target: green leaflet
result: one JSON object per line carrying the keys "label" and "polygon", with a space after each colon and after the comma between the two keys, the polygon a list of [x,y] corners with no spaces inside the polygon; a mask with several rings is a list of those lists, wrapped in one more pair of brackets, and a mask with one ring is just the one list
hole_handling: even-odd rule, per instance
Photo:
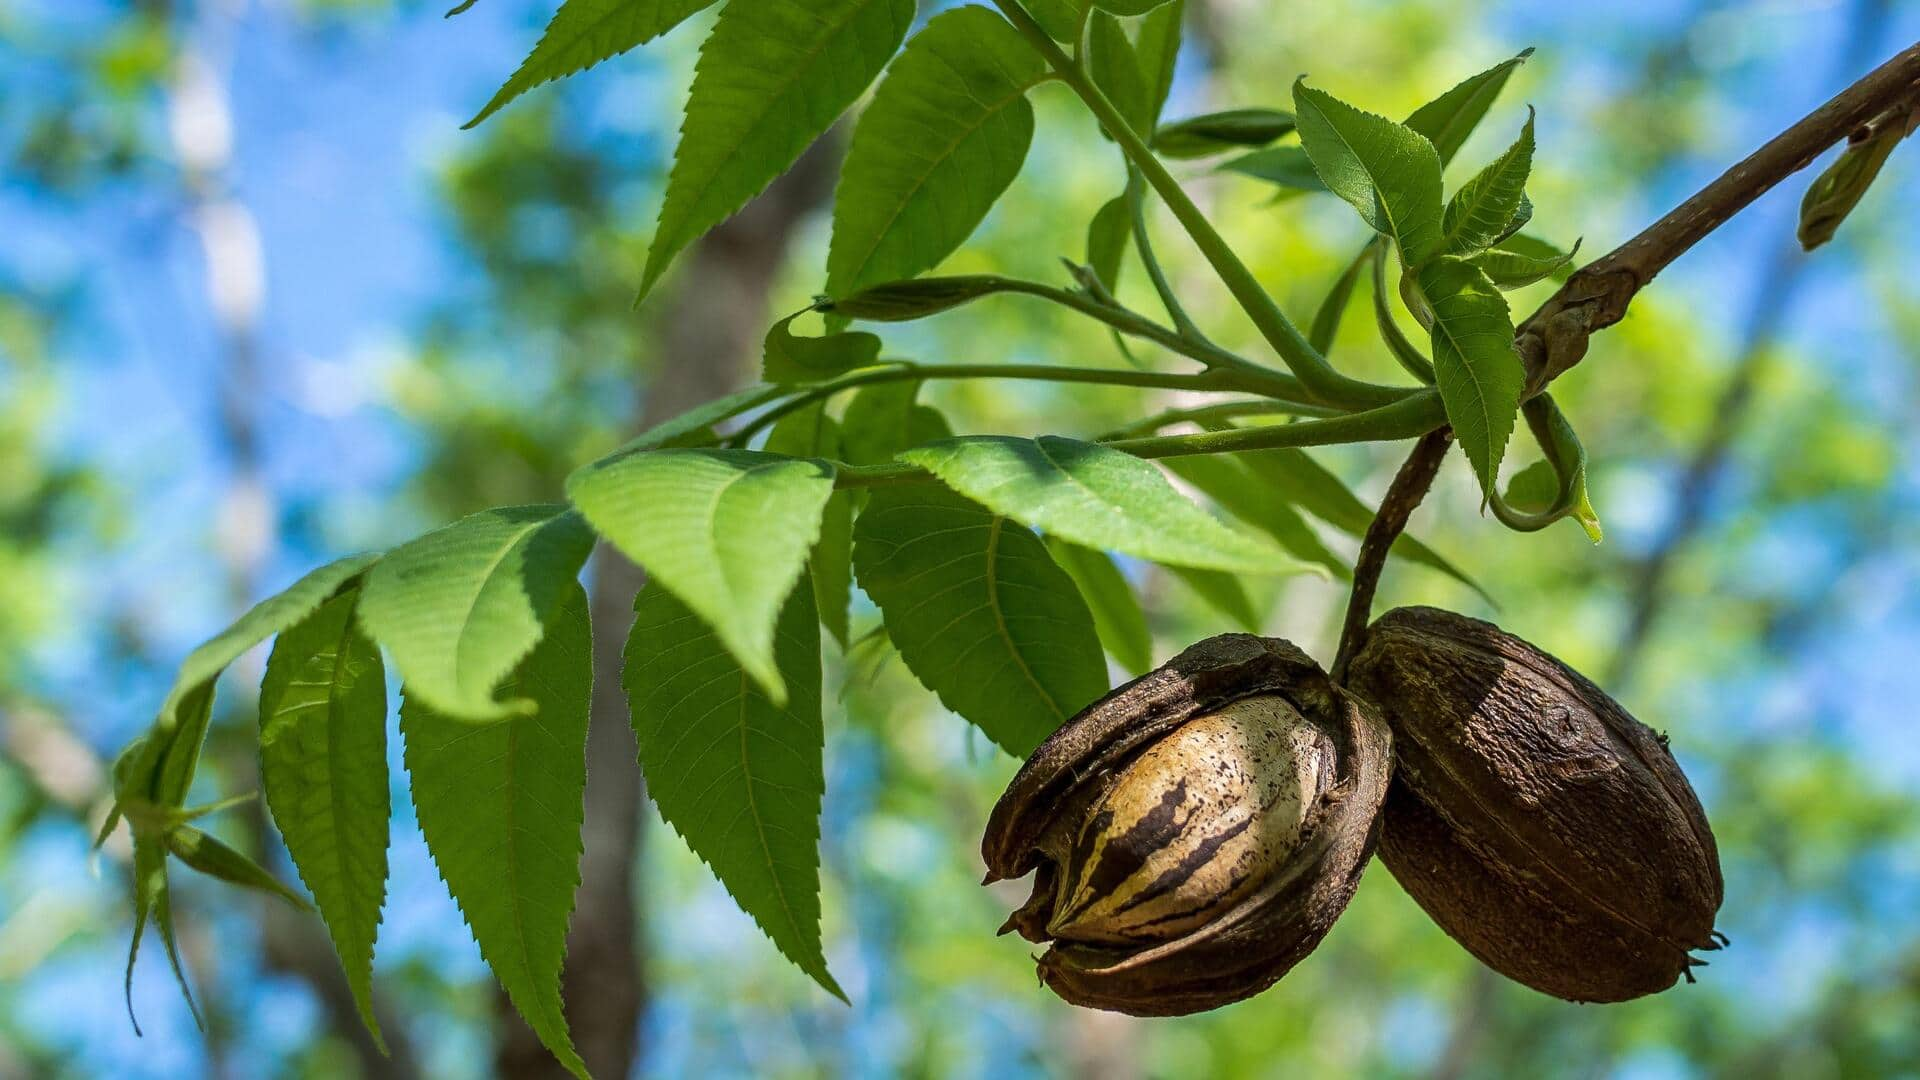
{"label": "green leaflet", "polygon": [[1581,245],[1578,240],[1571,251],[1561,251],[1552,245],[1522,233],[1504,239],[1494,246],[1471,257],[1469,261],[1485,273],[1496,286],[1504,290],[1520,288],[1548,278],[1563,280],[1570,275],[1571,264]]}
{"label": "green leaflet", "polygon": [[661,422],[596,462],[595,466],[605,465],[620,457],[679,443],[707,428],[790,393],[787,387],[762,384],[746,388],[702,404]]}
{"label": "green leaflet", "polygon": [[881,609],[888,633],[909,669],[947,705],[1015,757],[1025,757],[1060,724],[1107,691],[1106,670],[1092,617],[1072,579],[1051,560],[1039,538],[1023,526],[934,484],[876,488],[855,526],[854,564],[859,584]]}
{"label": "green leaflet", "polygon": [[1220,169],[1265,181],[1291,192],[1320,192],[1328,190],[1307,152],[1300,147],[1290,145],[1264,148],[1239,156],[1220,165]]}
{"label": "green leaflet", "polygon": [[123,983],[123,992],[129,1019],[137,1036],[141,1034],[131,996],[134,967],[147,923],[151,920],[159,930],[172,973],[197,1026],[204,1031],[204,1025],[179,956],[172,916],[166,861],[167,849],[164,834],[134,829],[132,859],[134,878],[135,917]]}
{"label": "green leaflet", "polygon": [[723,643],[778,705],[787,694],[774,657],[774,626],[783,602],[796,584],[820,531],[825,505],[833,491],[835,473],[831,463],[742,450],[680,448],[638,454],[576,471],[567,482],[567,495],[596,530],[712,626]]}
{"label": "green leaflet", "polygon": [[1429,139],[1403,125],[1358,109],[1298,81],[1294,88],[1295,111],[1302,144],[1324,184],[1352,205],[1371,226],[1395,240],[1407,265],[1421,265],[1442,249],[1441,161]]}
{"label": "green leaflet", "polygon": [[1052,436],[1031,440],[1000,436],[977,436],[950,440],[906,452],[900,459],[927,469],[948,486],[997,513],[1078,544],[1132,555],[1167,564],[1250,573],[1297,572],[1302,566],[1266,541],[1224,524],[1179,493],[1152,463],[1100,445]]}
{"label": "green leaflet", "polygon": [[1164,156],[1179,159],[1198,158],[1239,148],[1254,148],[1264,146],[1294,131],[1296,126],[1293,114],[1282,110],[1262,108],[1242,108],[1201,115],[1161,127],[1154,135],[1153,148]]}
{"label": "green leaflet", "polygon": [[716,0],[566,0],[550,21],[538,43],[487,104],[462,127],[472,128],[521,94],[544,83],[565,77],[644,44],[672,29],[688,17],[713,4]]}
{"label": "green leaflet", "polygon": [[1087,0],[1027,0],[1025,6],[1034,19],[1050,37],[1063,44],[1074,45],[1089,9]]}
{"label": "green leaflet", "polygon": [[860,290],[850,296],[820,304],[818,308],[833,317],[884,322],[915,320],[952,309],[998,291],[998,283],[993,277],[977,275],[957,275],[948,277],[913,279],[885,283]]}
{"label": "green leaflet", "polygon": [[1133,132],[1143,134],[1151,131],[1154,106],[1152,93],[1133,45],[1117,17],[1105,11],[1094,11],[1089,26],[1087,68],[1094,83],[1116,106]]}
{"label": "green leaflet", "polygon": [[359,590],[345,590],[278,638],[267,664],[260,691],[260,770],[266,802],[296,868],[321,912],[363,1021],[378,1043],[382,1039],[371,1003],[371,962],[385,895],[389,818],[384,670],[379,649],[359,629],[355,616]]}
{"label": "green leaflet", "polygon": [[1309,523],[1271,486],[1263,483],[1243,463],[1230,456],[1195,455],[1167,460],[1168,469],[1213,499],[1234,516],[1266,533],[1296,558],[1324,567],[1337,578],[1351,579],[1352,573],[1346,561],[1327,547]]}
{"label": "green leaflet", "polygon": [[1521,134],[1509,149],[1460,188],[1446,206],[1443,226],[1445,251],[1456,254],[1470,254],[1484,250],[1512,231],[1509,227],[1525,200],[1524,190],[1530,171],[1535,142],[1533,110],[1529,109],[1529,116]]}
{"label": "green leaflet", "polygon": [[1513,475],[1505,498],[1492,498],[1490,505],[1503,524],[1519,531],[1538,531],[1565,517],[1573,517],[1595,545],[1603,541],[1603,530],[1592,505],[1587,486],[1587,455],[1569,421],[1547,393],[1528,401],[1522,410],[1546,458]]}
{"label": "green leaflet", "polygon": [[1139,132],[1143,138],[1149,137],[1157,126],[1171,92],[1180,48],[1187,0],[1171,0],[1148,13],[1140,22],[1135,49],[1148,90],[1147,126]]}
{"label": "green leaflet", "polygon": [[645,297],[681,249],[741,208],[787,168],[865,90],[900,45],[914,17],[914,0],[756,0],[725,6],[703,48],[689,95],[681,139],[639,292]]}
{"label": "green leaflet", "polygon": [[1530,513],[1547,513],[1559,497],[1561,484],[1552,463],[1543,459],[1532,463],[1513,475],[1508,482],[1506,499],[1514,508]]}
{"label": "green leaflet", "polygon": [[254,861],[210,834],[182,823],[166,832],[167,851],[196,871],[233,885],[281,898],[300,911],[311,911],[307,902]]}
{"label": "green leaflet", "polygon": [[[854,491],[835,491],[828,499],[822,515],[821,532],[808,561],[809,575],[822,624],[844,649],[850,641],[849,615],[851,595],[851,538],[854,504]],[[794,457],[840,459],[843,453],[840,426],[825,412],[824,403],[816,403],[780,419],[769,434],[765,447],[766,451]]]}
{"label": "green leaflet", "polygon": [[[1354,537],[1363,537],[1374,515],[1374,510],[1351,492],[1344,482],[1301,449],[1283,448],[1235,455],[1264,487],[1270,488],[1278,497]],[[1416,538],[1404,533],[1391,548],[1392,554],[1439,571],[1473,589],[1491,602],[1491,597],[1460,570]]]}
{"label": "green leaflet", "polygon": [[1797,237],[1804,250],[1810,251],[1830,241],[1846,218],[1859,203],[1876,179],[1895,146],[1920,126],[1920,105],[1907,103],[1896,106],[1870,123],[1865,139],[1850,141],[1840,156],[1810,185],[1801,205]]}
{"label": "green leaflet", "polygon": [[969,5],[942,13],[911,39],[893,64],[855,128],[835,198],[826,292],[840,298],[872,284],[915,276],[940,262],[971,234],[1020,170],[1033,136],[1034,115],[1025,93],[1047,75],[1043,61],[1013,27],[987,8]]}
{"label": "green leaflet", "polygon": [[502,692],[532,701],[531,711],[473,723],[443,715],[409,693],[403,698],[400,725],[418,820],[432,858],[489,965],[518,1012],[562,1065],[584,1080],[587,1069],[572,1047],[559,989],[568,924],[579,880],[587,724],[593,674],[589,621],[584,589],[572,582],[555,605],[541,640],[507,680]]}
{"label": "green leaflet", "polygon": [[555,606],[570,589],[595,540],[583,518],[560,504],[494,508],[469,516],[398,547],[369,572],[358,606],[358,618],[369,635],[387,649],[411,697],[444,713],[470,719],[498,717],[525,704],[494,695],[495,687],[535,645]]}
{"label": "green leaflet", "polygon": [[1089,226],[1087,241],[1087,261],[1100,283],[1110,291],[1117,288],[1125,253],[1131,240],[1131,215],[1127,196],[1123,194],[1105,203],[1096,213]]}
{"label": "green leaflet", "polygon": [[803,337],[792,334],[790,327],[792,321],[812,310],[808,309],[778,321],[769,331],[764,341],[763,364],[764,378],[771,383],[805,383],[822,381],[858,367],[870,366],[878,361],[882,343],[878,336],[865,332],[837,332],[818,337]]}
{"label": "green leaflet", "polygon": [[952,432],[945,418],[933,407],[915,403],[921,384],[911,381],[872,384],[857,392],[846,408],[841,428],[844,460],[857,466],[889,463],[900,452],[911,447],[950,437]]}
{"label": "green leaflet", "polygon": [[312,571],[284,591],[257,604],[223,632],[195,649],[184,661],[151,730],[126,748],[114,766],[117,814],[132,798],[176,808],[182,805],[192,781],[211,712],[214,683],[227,666],[257,644],[303,619],[337,590],[380,558],[376,553],[348,557]]}
{"label": "green leaflet", "polygon": [[1329,291],[1317,310],[1310,327],[1308,339],[1313,348],[1323,356],[1329,353],[1336,338],[1340,324],[1349,305],[1357,283],[1372,257],[1372,246],[1362,251],[1348,266]]}
{"label": "green leaflet", "polygon": [[1167,567],[1168,571],[1182,582],[1216,612],[1227,617],[1240,629],[1249,633],[1259,633],[1262,627],[1262,619],[1240,578],[1223,572],[1180,567]]}
{"label": "green leaflet", "polygon": [[1093,6],[1118,16],[1129,17],[1144,15],[1166,4],[1169,0],[1093,0]]}
{"label": "green leaflet", "polygon": [[1073,579],[1088,607],[1100,641],[1121,667],[1137,677],[1153,667],[1152,639],[1140,601],[1109,554],[1049,536],[1044,543],[1055,562]]}
{"label": "green leaflet", "polygon": [[1405,125],[1432,141],[1442,164],[1450,162],[1483,118],[1513,72],[1532,55],[1533,49],[1529,47],[1516,56],[1463,81],[1409,116]]}
{"label": "green leaflet", "polygon": [[650,795],[664,818],[705,863],[784,955],[836,997],[846,997],[827,969],[819,932],[819,816],[824,788],[820,642],[810,587],[795,588],[780,615],[775,654],[789,695],[782,706],[771,701],[699,619],[664,590],[651,583],[636,598],[636,619],[627,647],[624,679]]}
{"label": "green leaflet", "polygon": [[1514,425],[1524,385],[1524,373],[1513,343],[1514,331],[1506,301],[1486,275],[1470,263],[1453,256],[1441,256],[1419,269],[1417,279],[1421,295],[1432,312],[1433,366],[1446,413],[1484,491],[1494,491],[1498,468]]}

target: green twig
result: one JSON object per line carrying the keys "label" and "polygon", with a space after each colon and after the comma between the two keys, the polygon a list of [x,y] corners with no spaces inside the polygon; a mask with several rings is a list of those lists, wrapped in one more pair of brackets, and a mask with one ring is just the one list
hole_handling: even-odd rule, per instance
{"label": "green twig", "polygon": [[1283,415],[1319,418],[1347,415],[1339,410],[1267,399],[1256,399],[1169,409],[1112,430],[1104,439],[1113,440],[1151,435],[1165,428],[1184,423],[1191,423],[1204,426],[1244,417]]}
{"label": "green twig", "polygon": [[1395,359],[1412,375],[1426,385],[1434,384],[1436,376],[1430,360],[1406,337],[1393,313],[1391,295],[1388,290],[1387,260],[1385,246],[1377,239],[1372,245],[1372,300],[1379,332]]}
{"label": "green twig", "polygon": [[1114,105],[1076,62],[1062,51],[1017,0],[993,0],[998,8],[1055,70],[1061,81],[1073,89],[1169,208],[1239,304],[1288,366],[1319,402],[1359,408],[1387,405],[1400,397],[1397,390],[1346,377],[1331,367],[1289,320],[1243,262]]}
{"label": "green twig", "polygon": [[[1389,405],[1360,412],[1290,424],[1242,428],[1185,435],[1132,438],[1103,443],[1107,447],[1146,459],[1255,451],[1268,449],[1410,439],[1435,430],[1445,425],[1444,410],[1436,391],[1426,390]],[[871,466],[839,466],[837,487],[854,488],[929,481],[932,477],[925,470],[902,463]]]}

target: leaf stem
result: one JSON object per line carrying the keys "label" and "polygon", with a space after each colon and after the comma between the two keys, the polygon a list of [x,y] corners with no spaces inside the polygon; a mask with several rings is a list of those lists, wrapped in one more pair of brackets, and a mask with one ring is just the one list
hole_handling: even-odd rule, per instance
{"label": "leaf stem", "polygon": [[[1304,420],[1297,423],[1213,431],[1194,434],[1123,439],[1102,443],[1106,446],[1145,459],[1255,451],[1269,449],[1406,439],[1429,433],[1445,425],[1444,410],[1436,391],[1423,390],[1408,398],[1378,408],[1322,419]],[[840,465],[836,487],[853,488],[928,481],[933,477],[923,469],[899,463],[873,466]]]}
{"label": "leaf stem", "polygon": [[1208,342],[1207,337],[1191,319],[1171,287],[1152,245],[1145,217],[1144,178],[1138,168],[1129,164],[1125,197],[1138,256],[1178,333],[1183,337],[1199,342]]}
{"label": "leaf stem", "polygon": [[1173,213],[1236,300],[1293,373],[1300,378],[1314,398],[1324,403],[1369,408],[1388,404],[1400,397],[1398,390],[1350,378],[1333,369],[1284,314],[1248,268],[1109,99],[1091,81],[1081,67],[1054,43],[1018,0],[993,0],[994,4],[1025,37],[1090,110]]}
{"label": "leaf stem", "polygon": [[[1247,377],[1247,373],[1225,369],[1212,369],[1196,373],[1173,373],[1117,368],[1085,368],[1054,365],[1016,364],[958,364],[924,365],[902,362],[855,371],[830,381],[803,387],[792,397],[756,417],[725,439],[728,444],[742,446],[755,434],[788,415],[844,391],[874,384],[910,381],[980,379],[1003,379],[1214,392],[1264,393],[1269,389],[1264,380]],[[1273,400],[1276,407],[1311,409],[1317,406]]]}
{"label": "leaf stem", "polygon": [[1266,399],[1257,399],[1169,409],[1115,429],[1102,438],[1113,440],[1151,435],[1164,428],[1183,423],[1192,423],[1202,426],[1243,417],[1285,415],[1319,418],[1347,415],[1341,411],[1322,406],[1312,406]]}
{"label": "leaf stem", "polygon": [[1388,290],[1387,259],[1384,244],[1377,239],[1372,245],[1372,299],[1379,333],[1392,354],[1405,370],[1426,385],[1434,384],[1436,377],[1431,361],[1405,335],[1392,311],[1392,297]]}

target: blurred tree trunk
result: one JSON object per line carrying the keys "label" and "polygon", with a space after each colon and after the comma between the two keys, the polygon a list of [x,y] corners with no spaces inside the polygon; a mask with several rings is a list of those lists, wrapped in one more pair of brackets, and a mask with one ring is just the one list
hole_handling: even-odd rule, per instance
{"label": "blurred tree trunk", "polygon": [[[569,934],[563,993],[574,1044],[594,1076],[613,1078],[633,1075],[640,1049],[639,1029],[648,1001],[642,950],[641,894],[638,887],[644,786],[620,675],[635,595],[645,578],[641,570],[603,544],[594,557],[591,586],[595,679],[587,752],[589,762],[581,885]],[[796,167],[733,219],[713,231],[683,258],[676,290],[655,302],[659,364],[642,390],[636,411],[641,430],[753,380],[768,319],[768,296],[799,222],[827,200],[839,153],[831,135],[804,156]],[[561,1077],[567,1075],[501,996],[498,1001],[503,1033],[495,1064],[502,1077]]]}

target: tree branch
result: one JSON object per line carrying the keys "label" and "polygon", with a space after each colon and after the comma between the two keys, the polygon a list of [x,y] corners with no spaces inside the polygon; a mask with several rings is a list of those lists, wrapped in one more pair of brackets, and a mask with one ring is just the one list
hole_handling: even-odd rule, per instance
{"label": "tree branch", "polygon": [[1584,358],[1591,334],[1620,322],[1634,296],[1666,266],[1782,180],[1800,170],[1889,107],[1920,97],[1920,43],[1915,43],[1787,129],[1628,242],[1580,270],[1517,330],[1516,343],[1527,369],[1530,397]]}
{"label": "tree branch", "polygon": [[1334,682],[1343,684],[1348,667],[1365,634],[1380,577],[1393,544],[1404,529],[1412,513],[1430,489],[1452,439],[1451,429],[1442,427],[1421,437],[1396,475],[1364,537],[1354,571],[1354,578],[1339,645],[1331,672]]}

